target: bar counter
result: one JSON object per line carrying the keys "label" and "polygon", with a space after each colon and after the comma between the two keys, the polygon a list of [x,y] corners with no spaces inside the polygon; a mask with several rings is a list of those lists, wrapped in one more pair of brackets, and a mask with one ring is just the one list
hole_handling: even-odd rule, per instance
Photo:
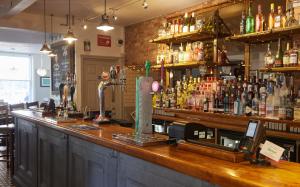
{"label": "bar counter", "polygon": [[[20,119],[34,123],[38,126],[46,127],[83,140],[111,149],[125,154],[172,170],[194,178],[194,180],[202,180],[218,186],[229,186],[227,187],[237,186],[300,186],[300,164],[283,161],[277,162],[272,162],[272,167],[262,167],[250,165],[248,162],[233,163],[212,158],[189,152],[180,150],[174,145],[166,145],[168,144],[145,147],[140,147],[113,140],[111,135],[114,133],[128,133],[133,131],[133,129],[121,127],[117,124],[105,125],[100,126],[100,130],[76,130],[70,127],[71,123],[56,123],[53,121],[42,117],[38,114],[34,112],[25,110],[13,112],[15,119]],[[76,124],[81,123],[89,124],[88,123],[81,120],[77,120]]]}

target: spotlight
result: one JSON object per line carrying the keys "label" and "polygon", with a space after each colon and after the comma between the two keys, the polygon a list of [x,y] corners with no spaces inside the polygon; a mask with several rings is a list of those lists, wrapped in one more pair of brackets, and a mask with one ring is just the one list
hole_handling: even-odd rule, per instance
{"label": "spotlight", "polygon": [[118,18],[116,15],[113,15],[113,19],[115,22]]}
{"label": "spotlight", "polygon": [[148,2],[147,4],[146,0],[144,0],[142,6],[145,10],[146,9],[148,8]]}
{"label": "spotlight", "polygon": [[87,30],[88,27],[87,24],[84,24],[83,27],[84,30]]}

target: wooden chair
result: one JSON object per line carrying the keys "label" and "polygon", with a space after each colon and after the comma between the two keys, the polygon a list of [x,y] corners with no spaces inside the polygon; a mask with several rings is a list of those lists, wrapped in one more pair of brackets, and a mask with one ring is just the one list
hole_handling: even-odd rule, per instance
{"label": "wooden chair", "polygon": [[21,110],[25,109],[24,103],[20,103],[20,104],[9,105],[9,109],[11,113],[11,111]]}
{"label": "wooden chair", "polygon": [[14,131],[15,127],[14,124],[10,123],[9,122],[9,109],[8,105],[4,105],[0,106],[0,139],[6,142],[5,147],[6,145],[6,154],[0,156],[4,158],[3,160],[0,160],[1,161],[7,162],[7,168],[9,168],[11,169],[11,173],[13,174],[14,168]]}
{"label": "wooden chair", "polygon": [[28,103],[27,101],[26,105],[26,109],[29,109],[30,107],[34,107],[38,108],[39,106],[39,102],[37,101],[33,102]]}

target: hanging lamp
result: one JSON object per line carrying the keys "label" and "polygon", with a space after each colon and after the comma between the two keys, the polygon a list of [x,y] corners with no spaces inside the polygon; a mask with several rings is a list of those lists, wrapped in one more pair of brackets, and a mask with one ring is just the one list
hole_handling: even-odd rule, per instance
{"label": "hanging lamp", "polygon": [[96,28],[99,30],[106,31],[104,32],[112,30],[115,28],[109,24],[109,17],[106,12],[106,0],[104,0],[105,10],[103,11],[105,11],[101,18],[101,22],[99,26]]}
{"label": "hanging lamp", "polygon": [[[53,14],[51,14],[51,43],[53,43]],[[52,49],[51,52],[47,55],[50,57],[55,57],[58,55],[54,53]]]}
{"label": "hanging lamp", "polygon": [[40,66],[37,70],[37,74],[42,77],[47,75],[47,69],[43,67],[43,55],[41,55],[41,61]]}
{"label": "hanging lamp", "polygon": [[63,40],[67,41],[69,44],[73,43],[73,42],[78,40],[75,36],[75,35],[72,30],[71,27],[71,4],[70,0],[69,1],[69,18],[68,29],[67,33],[64,37]]}
{"label": "hanging lamp", "polygon": [[48,54],[52,51],[51,50],[48,44],[47,43],[46,28],[46,0],[44,0],[44,43],[41,49],[40,50],[41,53]]}

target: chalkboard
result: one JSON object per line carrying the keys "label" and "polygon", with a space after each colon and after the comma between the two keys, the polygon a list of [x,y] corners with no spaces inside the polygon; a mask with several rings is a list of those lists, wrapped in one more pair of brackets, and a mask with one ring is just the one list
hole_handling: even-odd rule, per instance
{"label": "chalkboard", "polygon": [[59,95],[59,86],[60,84],[65,82],[67,73],[75,74],[75,46],[74,44],[70,45],[68,44],[64,41],[60,41],[51,45],[51,48],[56,55],[57,53],[57,56],[51,58],[51,87],[52,95]]}

